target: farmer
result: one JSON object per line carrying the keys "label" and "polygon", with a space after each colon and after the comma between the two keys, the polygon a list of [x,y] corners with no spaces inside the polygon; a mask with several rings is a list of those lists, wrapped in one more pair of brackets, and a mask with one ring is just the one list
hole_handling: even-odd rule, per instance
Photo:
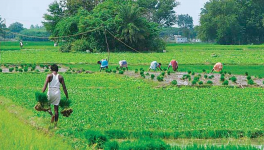
{"label": "farmer", "polygon": [[97,62],[97,64],[98,64],[102,65],[100,67],[100,73],[101,71],[101,70],[106,68],[107,70],[108,68],[108,63],[107,59],[102,59],[102,60]]}
{"label": "farmer", "polygon": [[219,62],[215,64],[211,72],[212,73],[214,71],[220,72],[223,68],[223,67],[222,63]]}
{"label": "farmer", "polygon": [[174,60],[171,60],[170,64],[168,65],[168,69],[167,69],[168,71],[171,65],[173,69],[175,71],[177,71],[178,67],[178,62]]}
{"label": "farmer", "polygon": [[159,70],[163,70],[159,67],[161,67],[161,63],[156,62],[158,61],[155,61],[151,62],[151,64],[149,70],[150,72],[150,68],[151,69],[156,71],[157,68],[159,68]]}
{"label": "farmer", "polygon": [[126,68],[128,72],[127,61],[125,60],[121,60],[120,62],[119,60],[120,69],[122,69],[123,67],[127,67]]}
{"label": "farmer", "polygon": [[20,46],[21,50],[23,47],[23,43],[24,42],[20,41]]}
{"label": "farmer", "polygon": [[47,94],[49,103],[53,105],[54,105],[54,109],[55,115],[53,115],[51,110],[48,110],[49,114],[52,116],[51,121],[51,123],[53,123],[55,118],[55,123],[54,125],[56,128],[57,124],[59,115],[58,113],[58,109],[61,97],[60,90],[60,84],[62,84],[63,90],[65,94],[67,99],[68,99],[68,94],[65,83],[64,78],[60,75],[58,73],[58,66],[55,64],[54,63],[51,67],[51,70],[52,74],[48,74],[46,78],[46,79],[42,92],[44,93],[48,84],[48,90]]}

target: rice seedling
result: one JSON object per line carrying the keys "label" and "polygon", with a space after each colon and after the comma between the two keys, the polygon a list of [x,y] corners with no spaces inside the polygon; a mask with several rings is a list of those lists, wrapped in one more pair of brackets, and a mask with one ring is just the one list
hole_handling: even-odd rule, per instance
{"label": "rice seedling", "polygon": [[151,74],[151,78],[152,80],[156,77],[155,76],[154,74]]}
{"label": "rice seedling", "polygon": [[221,84],[224,85],[228,85],[229,84],[228,80],[223,80],[225,81]]}
{"label": "rice seedling", "polygon": [[208,80],[207,83],[208,84],[212,85],[214,83],[210,80]]}
{"label": "rice seedling", "polygon": [[232,81],[232,82],[236,82],[237,80],[238,79],[234,76],[233,76],[230,78],[228,79]]}
{"label": "rice seedling", "polygon": [[249,79],[248,82],[249,85],[254,85],[255,84],[254,81],[255,80]]}
{"label": "rice seedling", "polygon": [[199,85],[203,85],[203,81],[199,81],[198,83]]}
{"label": "rice seedling", "polygon": [[171,81],[172,86],[173,85],[177,85],[177,81],[176,80],[172,80],[174,81]]}

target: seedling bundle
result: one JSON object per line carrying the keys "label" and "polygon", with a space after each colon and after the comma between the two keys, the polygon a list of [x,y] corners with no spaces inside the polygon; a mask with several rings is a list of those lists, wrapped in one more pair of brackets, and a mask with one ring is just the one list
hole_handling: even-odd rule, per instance
{"label": "seedling bundle", "polygon": [[36,109],[34,110],[41,111],[46,111],[50,110],[50,105],[47,98],[47,95],[43,93],[37,92],[36,91],[35,95],[37,103],[34,108]]}
{"label": "seedling bundle", "polygon": [[73,111],[70,107],[70,105],[71,101],[66,99],[67,98],[63,98],[63,100],[62,98],[59,105],[62,109],[63,107],[63,110],[61,112],[62,115],[66,117],[69,117],[70,115]]}

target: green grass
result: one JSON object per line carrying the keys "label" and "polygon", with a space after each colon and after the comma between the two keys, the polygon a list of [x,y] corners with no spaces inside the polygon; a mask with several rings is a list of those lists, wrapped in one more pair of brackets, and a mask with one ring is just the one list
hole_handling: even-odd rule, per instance
{"label": "green grass", "polygon": [[[164,64],[168,64],[171,59],[176,59],[180,64],[197,65],[201,65],[208,64],[212,65],[217,62],[221,62],[227,65],[262,65],[263,63],[264,56],[260,54],[264,53],[264,45],[253,46],[249,45],[239,46],[232,46],[206,45],[190,45],[168,45],[166,48],[168,52],[166,53],[131,53],[127,52],[123,53],[110,53],[110,64],[118,64],[118,61],[123,60],[127,60],[129,65],[148,65],[155,60]],[[50,44],[46,44],[37,44],[30,46],[25,45],[24,50],[18,51],[1,51],[1,63],[64,63],[80,63],[96,64],[97,61],[103,58],[108,58],[108,53],[93,53],[89,54],[85,53],[62,53],[58,51],[59,47],[54,47]],[[242,50],[236,50],[240,48]]]}
{"label": "green grass", "polygon": [[[178,88],[156,89],[150,84],[145,82],[141,79],[136,79],[118,75],[102,73],[96,73],[92,74],[74,74],[64,75],[72,103],[72,107],[74,111],[70,118],[60,118],[59,125],[64,128],[56,131],[63,135],[69,135],[82,138],[82,132],[86,129],[93,129],[103,132],[112,137],[126,138],[131,137],[138,138],[142,136],[176,138],[189,138],[193,137],[198,138],[209,138],[238,137],[242,136],[253,137],[258,137],[264,134],[262,129],[264,120],[262,118],[264,103],[263,92],[261,88],[247,88],[245,89],[216,87],[210,88]],[[37,90],[41,90],[46,74],[0,74],[1,83],[0,88],[0,94],[11,99],[16,103],[30,109],[35,105],[34,92]],[[36,116],[48,117],[48,114],[36,112]]]}
{"label": "green grass", "polygon": [[62,150],[69,149],[74,149],[66,143],[61,141],[63,140],[58,136],[52,136],[43,134],[42,131],[39,131],[22,122],[17,118],[4,109],[3,109],[0,104],[0,140],[1,138],[0,145],[0,149],[14,149],[12,150],[19,149],[44,149],[49,150],[58,149]]}
{"label": "green grass", "polygon": [[[32,49],[30,50],[37,49],[53,49],[58,50],[58,47],[54,47],[54,42],[48,41],[50,42],[37,42],[27,41],[23,41],[23,49]],[[19,41],[14,42],[6,41],[0,41],[0,51],[7,51],[20,50],[20,48]]]}

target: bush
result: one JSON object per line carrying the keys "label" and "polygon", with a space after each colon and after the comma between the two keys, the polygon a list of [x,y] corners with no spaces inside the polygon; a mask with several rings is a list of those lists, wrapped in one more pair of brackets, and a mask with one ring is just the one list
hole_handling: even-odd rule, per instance
{"label": "bush", "polygon": [[170,75],[170,71],[167,71],[167,74]]}
{"label": "bush", "polygon": [[208,80],[207,83],[208,84],[212,85],[214,83],[212,81]]}
{"label": "bush", "polygon": [[98,131],[89,130],[84,133],[85,134],[85,138],[88,140],[89,146],[94,145],[92,144],[97,144],[96,147],[101,149],[108,140],[108,138],[100,132]]}
{"label": "bush", "polygon": [[71,50],[72,45],[71,44],[70,42],[66,42],[68,43],[63,43],[61,47],[60,46],[60,51],[63,52],[70,52]]}
{"label": "bush", "polygon": [[9,68],[9,72],[13,72],[14,68],[12,67],[13,68]]}
{"label": "bush", "polygon": [[154,74],[151,74],[151,78],[152,80],[156,77],[155,76]]}
{"label": "bush", "polygon": [[123,74],[125,72],[123,70],[119,70],[119,74]]}
{"label": "bush", "polygon": [[250,80],[251,78],[251,76],[247,76],[247,80]]}
{"label": "bush", "polygon": [[223,74],[222,74],[220,78],[220,81],[225,81],[225,78]]}
{"label": "bush", "polygon": [[253,85],[254,83],[255,82],[251,79],[249,79],[248,82],[249,85]]}
{"label": "bush", "polygon": [[245,76],[248,76],[248,72],[245,72]]}
{"label": "bush", "polygon": [[177,82],[178,81],[174,80],[170,83],[173,85],[177,85]]}
{"label": "bush", "polygon": [[203,84],[203,81],[199,81],[198,84],[201,85]]}
{"label": "bush", "polygon": [[135,69],[135,73],[138,73],[138,69]]}
{"label": "bush", "polygon": [[206,80],[208,76],[206,75],[204,75],[204,77]]}
{"label": "bush", "polygon": [[214,78],[214,75],[212,75],[207,78],[212,79]]}
{"label": "bush", "polygon": [[228,85],[229,81],[228,83],[228,80],[223,80],[225,81],[221,84],[224,85]]}
{"label": "bush", "polygon": [[104,150],[118,150],[119,148],[118,142],[114,141],[110,141],[112,142],[106,142],[104,148]]}
{"label": "bush", "polygon": [[69,51],[74,52],[86,52],[84,51],[89,50],[89,44],[87,40],[81,39],[79,39],[77,40],[72,43],[71,50]]}
{"label": "bush", "polygon": [[160,76],[157,76],[157,80],[161,82],[161,80],[162,82],[164,77],[162,75],[158,75]]}
{"label": "bush", "polygon": [[230,78],[228,79],[232,81],[232,82],[236,82],[237,80],[238,79],[234,76],[233,76]]}

